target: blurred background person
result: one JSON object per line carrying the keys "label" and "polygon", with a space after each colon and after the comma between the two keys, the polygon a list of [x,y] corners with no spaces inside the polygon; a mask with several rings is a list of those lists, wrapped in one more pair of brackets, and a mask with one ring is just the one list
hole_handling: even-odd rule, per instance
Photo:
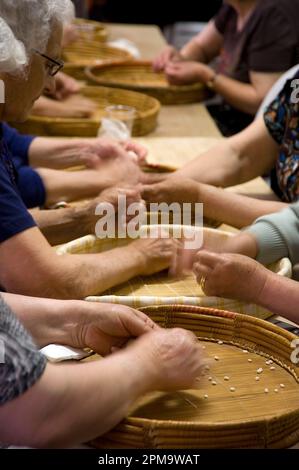
{"label": "blurred background person", "polygon": [[[299,62],[299,0],[226,0],[218,13],[200,33],[196,36],[179,51],[171,46],[166,47],[153,62],[154,70],[159,71],[164,70],[171,84],[180,85],[202,82],[210,88],[221,97],[218,104],[212,104],[208,106],[209,111],[215,120],[222,133],[227,136],[237,133],[249,125],[266,95],[281,74]],[[215,66],[208,65],[217,58]]]}

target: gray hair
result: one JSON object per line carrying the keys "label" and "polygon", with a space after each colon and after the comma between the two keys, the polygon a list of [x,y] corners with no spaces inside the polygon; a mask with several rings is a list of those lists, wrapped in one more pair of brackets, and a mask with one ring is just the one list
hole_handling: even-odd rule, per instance
{"label": "gray hair", "polygon": [[1,0],[0,5],[0,72],[14,73],[19,72],[27,65],[34,49],[38,49],[43,54],[46,50],[51,33],[52,24],[56,21],[63,24],[71,22],[74,17],[74,6],[70,0]]}

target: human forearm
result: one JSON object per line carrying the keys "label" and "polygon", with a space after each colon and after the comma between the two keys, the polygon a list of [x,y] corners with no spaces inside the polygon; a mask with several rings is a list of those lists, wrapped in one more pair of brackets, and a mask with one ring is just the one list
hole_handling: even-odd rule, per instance
{"label": "human forearm", "polygon": [[206,217],[231,225],[238,228],[243,228],[253,223],[257,218],[267,214],[277,212],[287,207],[287,204],[276,201],[269,201],[261,200],[229,192],[229,191],[211,186],[205,185],[201,185],[199,189],[199,201],[204,204],[204,213]]}
{"label": "human forearm", "polygon": [[55,170],[43,168],[39,168],[37,171],[43,181],[46,191],[46,204],[50,206],[60,201],[65,201],[67,202],[92,198],[98,196],[100,192],[117,184],[113,171],[108,172],[93,170],[71,171]]}
{"label": "human forearm", "polygon": [[144,256],[132,246],[117,248],[103,253],[87,255],[70,255],[61,259],[61,284],[67,288],[60,294],[65,298],[72,298],[81,299],[87,296],[96,295],[100,294],[115,286],[123,283],[140,274],[144,268]]}
{"label": "human forearm", "polygon": [[197,35],[182,48],[181,54],[186,57],[190,60],[195,60],[207,64],[219,55],[221,48],[223,44],[223,36],[219,32],[216,26],[214,19],[212,19]]}
{"label": "human forearm", "polygon": [[[147,363],[139,356],[133,355],[128,351],[123,351],[100,361],[82,365],[48,366],[42,378],[30,391],[15,402],[9,403],[1,413],[1,422],[7,423],[3,437],[6,442],[25,445],[32,447],[63,447],[81,444],[97,437],[108,431],[120,422],[127,414],[130,407],[138,397],[144,393],[153,389],[154,383],[153,378],[147,373]],[[13,423],[26,423],[26,426],[17,426],[18,432]]]}
{"label": "human forearm", "polygon": [[58,343],[71,345],[70,336],[68,330],[71,323],[75,323],[76,319],[76,310],[78,306],[78,302],[71,301],[65,302],[58,300],[30,297],[6,293],[1,293],[3,298],[33,337],[39,347],[52,343]]}
{"label": "human forearm", "polygon": [[217,145],[206,152],[200,155],[177,171],[170,177],[176,177],[190,178],[199,182],[223,187],[232,186],[240,182],[241,171],[238,153],[234,149],[229,140],[223,140]]}
{"label": "human forearm", "polygon": [[198,42],[199,41],[195,38],[190,41],[181,49],[180,53],[183,58],[187,60],[196,61],[204,63],[208,63],[209,59],[205,53],[204,50]]}
{"label": "human forearm", "polygon": [[[0,270],[0,283],[7,291],[16,294],[39,297],[62,299],[81,299],[89,295],[95,295],[142,273],[147,265],[147,254],[142,251],[143,247],[135,248],[137,241],[128,246],[97,254],[69,255],[58,256],[50,246],[37,227],[21,233],[1,244],[0,251],[0,264],[8,267],[4,270]],[[162,265],[161,269],[167,268],[167,264]]]}
{"label": "human forearm", "polygon": [[250,114],[255,115],[259,108],[262,102],[262,97],[260,97],[253,85],[241,82],[226,76],[222,74],[218,74],[214,82],[214,88],[215,92],[222,96],[227,103],[241,111]]}
{"label": "human forearm", "polygon": [[31,166],[36,167],[43,167],[55,169],[63,169],[84,164],[82,157],[82,152],[85,151],[89,141],[88,139],[62,138],[55,138],[37,137],[32,143],[29,149],[29,161]]}
{"label": "human forearm", "polygon": [[277,275],[269,271],[264,287],[262,290],[256,303],[271,311],[273,314],[277,314],[285,317],[295,323],[299,324],[298,304],[299,302],[299,286],[298,282]]}
{"label": "human forearm", "polygon": [[228,139],[222,141],[216,146],[199,156],[174,174],[176,175],[193,179],[200,182],[225,187],[232,186],[249,181],[270,171],[274,168],[279,150],[277,144],[272,138],[267,130],[264,120],[261,118],[253,122],[250,126],[240,133]]}
{"label": "human forearm", "polygon": [[51,245],[58,245],[76,239],[93,232],[94,228],[91,224],[91,214],[86,205],[82,205],[82,206],[56,210],[32,210],[31,213],[40,230]]}
{"label": "human forearm", "polygon": [[26,260],[26,277],[21,272],[13,270],[6,272],[2,279],[2,285],[9,291],[16,294],[39,297],[62,299],[82,299],[87,296],[99,294],[114,286],[125,282],[131,278],[139,275],[143,264],[143,258],[141,254],[130,247],[125,247],[98,254],[74,255],[69,255],[59,256],[52,252],[41,259],[38,254],[35,259]]}

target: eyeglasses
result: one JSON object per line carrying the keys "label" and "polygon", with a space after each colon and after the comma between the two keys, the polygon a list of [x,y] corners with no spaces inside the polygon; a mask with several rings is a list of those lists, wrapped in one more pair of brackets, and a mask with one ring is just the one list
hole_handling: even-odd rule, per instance
{"label": "eyeglasses", "polygon": [[39,52],[39,51],[34,49],[35,54],[36,53],[48,61],[47,68],[48,66],[49,74],[52,78],[53,77],[60,71],[62,70],[64,66],[64,62],[61,60],[56,60],[44,54]]}

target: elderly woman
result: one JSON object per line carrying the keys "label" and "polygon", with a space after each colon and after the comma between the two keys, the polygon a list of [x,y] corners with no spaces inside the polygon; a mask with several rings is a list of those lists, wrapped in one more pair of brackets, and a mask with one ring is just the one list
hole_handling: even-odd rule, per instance
{"label": "elderly woman", "polygon": [[[68,201],[86,198],[97,197],[102,190],[115,185],[135,185],[142,175],[138,163],[143,160],[146,154],[145,150],[140,146],[131,142],[116,143],[103,138],[92,138],[62,139],[22,136],[6,125],[2,127],[4,140],[13,156],[18,176],[18,186],[23,199],[28,208],[40,206],[50,206],[61,200]],[[79,98],[76,94],[78,87],[74,81],[60,72],[63,66],[63,62],[53,60],[47,63],[53,80],[51,86],[46,86],[43,91],[54,96],[58,99],[68,96],[73,102],[65,102],[62,106],[66,113],[72,113],[74,102]],[[77,172],[59,171],[72,166],[85,166],[89,169]],[[68,22],[73,21],[73,8],[71,4],[70,8],[66,16]],[[94,103],[89,104],[89,108],[94,112]],[[137,155],[132,158],[128,151],[132,151]],[[35,169],[29,168],[29,165]]]}
{"label": "elderly woman", "polygon": [[[287,81],[284,88],[276,99],[267,109],[263,119],[258,119],[245,130],[239,134],[223,141],[217,146],[195,159],[162,183],[150,186],[145,186],[143,190],[143,197],[150,201],[200,202],[204,203],[204,211],[206,216],[239,228],[245,227],[253,223],[258,217],[279,211],[287,207],[287,205],[298,201],[299,189],[298,168],[299,142],[298,84],[299,72],[293,78]],[[229,192],[221,188],[240,184],[267,173],[272,172],[272,187],[279,199],[273,200],[267,200],[247,197]]]}
{"label": "elderly woman", "polygon": [[[201,348],[194,334],[180,329],[170,330],[161,329],[142,313],[127,307],[84,302],[35,299],[6,294],[0,301],[0,443],[28,447],[53,447],[74,446],[95,438],[108,431],[124,418],[136,399],[148,392],[156,390],[172,391],[191,388],[202,372],[203,362]],[[37,348],[54,342],[78,348],[90,348],[104,357],[101,361],[76,365],[50,365]],[[137,339],[135,343],[125,347],[128,340]],[[28,331],[22,326],[17,317],[22,321]],[[111,355],[114,349],[119,350]]]}
{"label": "elderly woman", "polygon": [[[77,366],[67,365],[58,367],[47,364],[45,358],[38,352],[32,339],[6,304],[0,299],[0,345],[1,349],[0,380],[0,440],[6,443],[37,447],[75,445],[93,438],[108,431],[124,417],[135,400],[143,393],[154,390],[174,390],[192,387],[200,374],[202,365],[200,345],[192,334],[179,330],[162,331],[144,315],[139,312],[117,306],[100,306],[79,302],[65,302],[22,298],[5,294],[4,299],[24,322],[39,346],[55,341],[79,347],[89,347],[107,357],[101,361]],[[35,98],[40,94],[46,83],[52,87],[52,60],[58,61],[63,20],[69,0],[2,0],[0,7],[0,64],[1,76],[6,86],[6,104],[0,108],[2,117],[14,118],[27,115]],[[1,285],[6,284],[9,276],[3,267],[15,262],[11,258],[13,245],[19,261],[26,259],[27,267],[17,264],[17,269],[27,278],[32,265],[33,272],[42,268],[30,282],[36,285],[43,271],[48,271],[49,266],[38,259],[40,253],[48,248],[18,196],[13,165],[1,142],[0,176],[1,198]],[[123,350],[119,350],[127,340],[142,336],[135,344]],[[96,264],[92,270],[92,277],[97,277]],[[26,248],[28,242],[33,248],[30,254]],[[79,272],[76,266],[77,260],[73,266],[77,277]],[[43,281],[50,284],[55,278]],[[113,348],[119,349],[111,356]]]}
{"label": "elderly woman", "polygon": [[[187,44],[181,51],[177,51],[172,47],[168,47],[154,60],[154,67],[156,71],[165,70],[170,83],[178,85],[200,82],[205,84],[221,97],[221,104],[208,106],[209,110],[223,134],[229,136],[245,128],[251,121],[267,93],[281,74],[299,62],[299,19],[298,15],[299,5],[299,0],[226,0],[217,16],[212,19],[205,29]],[[208,65],[215,58],[219,59],[215,69]]]}
{"label": "elderly woman", "polygon": [[[56,75],[56,90],[51,92],[46,95],[42,96],[35,102],[32,110],[32,114],[37,115],[44,116],[68,118],[87,118],[92,116],[96,110],[96,106],[93,101],[84,97],[80,93],[81,86],[80,82],[69,76],[61,72]],[[78,32],[75,24],[72,23],[72,16],[75,16],[75,8],[71,6],[68,21],[64,26],[63,41],[63,47],[66,47],[78,38]],[[77,10],[77,15],[80,17],[84,17],[83,12]],[[85,0],[82,2],[81,0],[80,4],[86,4]]]}
{"label": "elderly woman", "polygon": [[[21,199],[17,187],[17,178],[8,147],[2,138],[0,144],[0,267],[0,283],[8,291],[19,294],[53,298],[82,298],[105,291],[138,275],[152,274],[169,267],[176,245],[175,241],[161,236],[153,239],[134,240],[131,244],[107,252],[90,255],[74,255],[58,256],[42,235]],[[1,2],[0,10],[0,30],[2,61],[0,60],[0,77],[4,82],[6,90],[6,103],[0,106],[1,120],[19,120],[26,119],[34,101],[45,89],[51,89],[54,85],[54,73],[58,70],[62,31],[61,24],[52,26],[40,18],[55,6],[55,16],[59,15],[60,3],[44,2],[40,12],[38,7],[39,3],[33,0],[19,1],[16,9],[9,0]],[[81,172],[81,181],[78,181],[83,191],[90,191],[87,174]],[[32,12],[37,8],[40,16],[36,15],[36,22],[28,29],[27,24],[32,20]],[[70,181],[67,171],[65,177],[55,183],[68,185]],[[118,161],[114,167],[115,172],[123,171]],[[67,217],[64,221],[67,230],[68,224]],[[41,29],[37,21],[41,21]]]}

